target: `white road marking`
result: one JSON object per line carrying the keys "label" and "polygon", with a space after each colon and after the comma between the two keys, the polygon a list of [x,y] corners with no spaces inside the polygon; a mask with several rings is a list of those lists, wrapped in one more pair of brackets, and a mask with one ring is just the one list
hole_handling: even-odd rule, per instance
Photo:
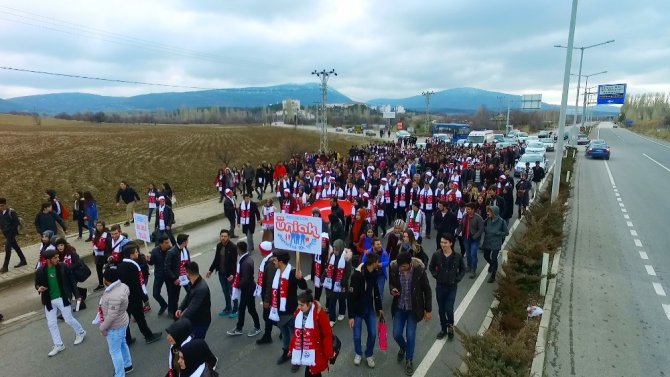
{"label": "white road marking", "polygon": [[653,143],[658,145],[662,147],[670,149],[670,147],[669,146],[658,142],[646,137],[640,135],[636,133],[631,131],[632,134],[638,137],[646,140]]}
{"label": "white road marking", "polygon": [[616,189],[616,185],[612,174],[607,161],[605,161],[605,165],[609,178],[610,181],[613,188],[614,189]]}
{"label": "white road marking", "polygon": [[621,210],[623,213],[627,213],[627,210],[625,208],[621,208]]}
{"label": "white road marking", "polygon": [[641,247],[643,246],[640,240],[638,239],[634,239],[634,242],[637,247]]}
{"label": "white road marking", "polygon": [[620,202],[623,200],[619,197],[617,197],[617,201]]}
{"label": "white road marking", "polygon": [[656,276],[655,269],[654,271],[653,266],[649,265],[645,265],[645,268],[648,274],[648,275],[655,276]]}
{"label": "white road marking", "polygon": [[620,197],[620,194],[617,192],[615,192],[615,196],[618,197]]}
{"label": "white road marking", "polygon": [[626,206],[622,203],[619,203],[619,206],[623,208],[624,207]]}
{"label": "white road marking", "polygon": [[643,155],[653,162],[655,163],[667,171],[670,172],[670,168],[667,167],[662,164],[649,156],[647,154],[643,153]]}
{"label": "white road marking", "polygon": [[666,297],[666,294],[661,284],[656,282],[652,282],[652,284],[657,295]]}
{"label": "white road marking", "polygon": [[203,254],[201,253],[197,253],[192,255],[191,254],[191,259],[195,258]]}
{"label": "white road marking", "polygon": [[632,227],[634,226],[632,222],[630,221],[625,222],[627,223],[627,226]]}
{"label": "white road marking", "polygon": [[[461,318],[474,298],[479,289],[488,275],[487,270],[488,263],[481,272],[478,277],[454,312],[454,324],[457,326]],[[419,377],[425,377],[425,376],[446,343],[446,339],[436,340],[430,348],[425,356],[415,371],[414,376]]]}
{"label": "white road marking", "polygon": [[648,260],[649,259],[647,253],[643,251],[639,251],[639,252],[641,259],[646,260]]}
{"label": "white road marking", "polygon": [[631,237],[632,236],[637,237],[638,235],[636,231],[637,230],[630,230]]}
{"label": "white road marking", "polygon": [[14,322],[16,322],[34,315],[38,313],[37,311],[30,311],[32,312],[25,313],[16,317],[10,318],[12,319],[5,320],[2,322],[0,322],[0,324],[4,325],[5,326],[10,324]]}
{"label": "white road marking", "polygon": [[618,189],[614,188],[613,191],[616,193],[618,193]]}
{"label": "white road marking", "polygon": [[624,219],[628,220],[629,218],[630,220],[630,216],[628,215],[623,215]]}
{"label": "white road marking", "polygon": [[670,321],[670,305],[664,304],[662,304],[662,306],[666,315],[666,316]]}

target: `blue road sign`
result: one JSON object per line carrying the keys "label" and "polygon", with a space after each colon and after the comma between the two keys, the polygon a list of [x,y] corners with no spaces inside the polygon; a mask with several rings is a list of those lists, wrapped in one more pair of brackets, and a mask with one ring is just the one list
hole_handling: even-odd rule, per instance
{"label": "blue road sign", "polygon": [[612,104],[624,104],[625,97],[626,91],[626,84],[607,84],[605,85],[599,85],[598,88],[597,104],[603,104],[607,105]]}

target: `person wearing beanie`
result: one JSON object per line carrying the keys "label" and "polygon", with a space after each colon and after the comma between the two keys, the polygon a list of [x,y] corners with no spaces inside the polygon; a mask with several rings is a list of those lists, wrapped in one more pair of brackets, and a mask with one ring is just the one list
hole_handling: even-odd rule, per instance
{"label": "person wearing beanie", "polygon": [[246,235],[248,251],[252,251],[254,248],[253,237],[256,227],[256,223],[261,221],[261,217],[256,203],[251,200],[251,194],[245,193],[243,196],[243,200],[240,204],[237,210],[237,221],[238,225],[241,225],[243,234]]}
{"label": "person wearing beanie", "polygon": [[122,377],[133,370],[132,360],[126,338],[126,330],[129,324],[129,317],[127,311],[130,292],[128,286],[121,282],[118,270],[115,266],[110,266],[103,273],[103,281],[105,288],[98,307],[98,312],[93,324],[99,325],[99,329],[102,336],[106,338],[110,354],[114,368],[114,377]]}
{"label": "person wearing beanie", "polygon": [[37,268],[35,275],[35,287],[41,298],[41,301],[45,308],[45,312],[48,326],[53,342],[53,348],[48,354],[49,357],[55,356],[66,348],[62,340],[57,321],[57,314],[59,310],[62,315],[64,320],[75,331],[75,336],[74,345],[81,344],[85,338],[86,332],[78,321],[73,317],[70,302],[70,298],[74,295],[76,299],[80,298],[78,290],[74,289],[75,285],[71,278],[67,266],[63,263],[59,262],[59,257],[57,251],[53,248],[49,247],[43,254],[46,264]]}
{"label": "person wearing beanie", "polygon": [[335,325],[336,320],[341,321],[345,319],[346,309],[347,284],[351,270],[351,264],[348,256],[344,249],[345,245],[343,240],[338,239],[333,242],[333,252],[328,259],[326,270],[323,275],[323,286],[326,291],[327,306],[331,327]]}

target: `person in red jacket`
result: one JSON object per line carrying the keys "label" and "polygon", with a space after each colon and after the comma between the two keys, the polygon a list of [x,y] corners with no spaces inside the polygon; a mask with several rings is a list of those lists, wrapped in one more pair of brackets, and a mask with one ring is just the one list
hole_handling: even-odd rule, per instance
{"label": "person in red jacket", "polygon": [[287,172],[285,165],[280,161],[278,161],[274,168],[273,179],[276,182],[282,178]]}
{"label": "person in red jacket", "polygon": [[295,330],[289,346],[289,356],[293,365],[305,365],[307,369],[304,376],[321,377],[323,372],[328,369],[329,360],[335,356],[333,348],[333,336],[327,312],[318,302],[314,300],[311,289],[307,289],[298,295],[298,308],[295,312],[294,316],[295,324]]}

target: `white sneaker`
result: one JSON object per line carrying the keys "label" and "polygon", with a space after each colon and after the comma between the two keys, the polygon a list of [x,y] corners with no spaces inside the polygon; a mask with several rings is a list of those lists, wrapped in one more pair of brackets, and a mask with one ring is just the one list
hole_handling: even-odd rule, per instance
{"label": "white sneaker", "polygon": [[355,366],[359,366],[361,362],[362,357],[360,355],[356,354],[354,358],[354,362],[353,360]]}
{"label": "white sneaker", "polygon": [[367,364],[369,368],[374,368],[375,366],[375,361],[373,356],[371,356],[366,358]]}
{"label": "white sneaker", "polygon": [[261,334],[261,329],[259,328],[254,328],[254,329],[250,331],[247,335],[248,337],[252,337],[257,336],[260,332]]}
{"label": "white sneaker", "polygon": [[343,315],[338,315],[337,320],[340,321],[344,320],[345,318],[345,316]]}
{"label": "white sneaker", "polygon": [[48,356],[51,357],[56,355],[65,349],[64,343],[63,345],[58,346],[54,346],[52,350],[48,353]]}
{"label": "white sneaker", "polygon": [[243,332],[242,331],[237,329],[238,328],[234,328],[234,329],[227,331],[227,334],[231,336],[238,336],[243,334]]}
{"label": "white sneaker", "polygon": [[333,327],[336,322],[334,321],[330,321],[330,323],[331,329]]}
{"label": "white sneaker", "polygon": [[82,343],[86,335],[86,331],[84,331],[80,334],[77,334],[74,341],[74,345],[78,345]]}

